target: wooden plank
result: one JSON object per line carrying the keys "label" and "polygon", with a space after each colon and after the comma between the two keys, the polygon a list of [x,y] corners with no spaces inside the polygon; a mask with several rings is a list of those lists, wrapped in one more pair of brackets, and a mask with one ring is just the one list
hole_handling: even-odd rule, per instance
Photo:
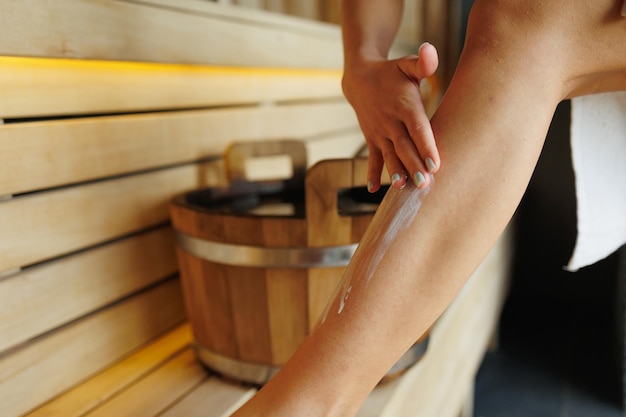
{"label": "wooden plank", "polygon": [[0,415],[8,417],[16,417],[32,410],[46,401],[105,368],[169,328],[181,322],[185,316],[178,280],[172,279],[152,289],[118,304],[66,326],[21,348],[13,353],[3,356],[0,360]]}
{"label": "wooden plank", "polygon": [[263,0],[233,0],[235,4],[244,7],[259,9],[262,9],[264,5],[263,4]]}
{"label": "wooden plank", "polygon": [[266,364],[272,357],[272,350],[268,311],[268,298],[259,296],[267,293],[265,270],[261,268],[246,268],[242,267],[239,274],[235,274],[232,267],[228,275],[231,305],[233,305],[232,314],[238,350],[238,359],[247,362]]}
{"label": "wooden plank", "polygon": [[93,311],[175,273],[177,269],[174,247],[173,233],[168,226],[82,253],[25,270],[0,282],[0,352]]}
{"label": "wooden plank", "polygon": [[75,187],[25,196],[0,203],[0,271],[49,259],[161,223],[169,219],[168,202],[172,196],[184,190],[208,185],[205,180],[216,166],[206,162],[206,164],[190,165]]}
{"label": "wooden plank", "polygon": [[186,302],[188,317],[192,325],[195,340],[201,347],[230,358],[238,358],[238,348],[236,339],[232,304],[229,294],[228,270],[226,266],[215,264],[210,265],[211,269],[201,259],[189,255],[179,248],[178,255],[183,291]]}
{"label": "wooden plank", "polygon": [[393,379],[377,386],[368,396],[362,405],[356,417],[380,417],[382,411],[385,407],[400,383],[401,383],[402,377]]}
{"label": "wooden plank", "polygon": [[[310,20],[295,19],[281,14],[262,11],[264,0],[236,0],[235,4],[248,6],[244,8],[228,7],[218,8],[203,0],[124,0],[139,3],[145,3],[177,10],[183,10],[188,13],[199,13],[203,15],[211,15],[224,20],[242,20],[247,28],[254,25],[271,26],[284,33],[301,32],[320,38],[325,36],[334,39],[338,39],[341,13],[341,0],[324,0],[307,2],[317,6],[320,11],[321,22]],[[415,46],[413,42],[409,43],[397,38],[391,49],[391,53],[396,56],[406,55]],[[305,46],[310,53],[317,53],[317,49],[313,48],[309,41]],[[310,9],[311,5],[298,4],[293,6],[301,10],[305,8]],[[305,2],[294,0],[282,0],[293,4]],[[298,61],[301,57],[294,53],[293,59]],[[303,66],[292,62],[292,66],[299,67]],[[338,67],[343,65],[342,55]],[[263,44],[260,48],[265,48],[268,44]]]}
{"label": "wooden plank", "polygon": [[[312,21],[304,21],[293,17],[267,11],[265,5],[268,0],[232,0],[231,4],[244,7],[216,7],[203,0],[121,0],[136,3],[141,3],[159,7],[180,10],[186,13],[210,16],[214,19],[239,21],[248,26],[270,26],[284,33],[301,33],[313,37],[335,39],[340,35],[340,28],[336,25],[330,25],[322,22]],[[293,0],[279,0],[285,3],[296,2]],[[299,8],[310,8],[310,6],[298,5]],[[252,8],[258,10],[250,10]]]}
{"label": "wooden plank", "polygon": [[476,271],[451,305],[433,326],[426,355],[415,367],[409,369],[379,416],[386,417],[402,415],[421,416],[457,417],[473,385],[476,372],[486,351],[491,335],[496,327],[508,287],[511,250],[511,231],[508,230]]}
{"label": "wooden plank", "polygon": [[[8,124],[0,125],[0,195],[14,194],[173,164],[185,162],[222,154],[226,146],[233,141],[253,141],[289,138],[312,138],[312,153],[331,153],[344,143],[332,134],[323,145],[313,137],[356,127],[357,123],[353,110],[344,100],[332,102],[174,112],[124,116],[115,116],[43,122]],[[334,141],[331,147],[329,139]]]}
{"label": "wooden plank", "polygon": [[413,53],[417,53],[417,46],[424,40],[423,33],[423,24],[424,18],[423,14],[424,8],[424,0],[404,0],[404,7],[403,16],[400,27],[399,26],[397,37],[405,42],[413,44],[415,49]]}
{"label": "wooden plank", "polygon": [[228,417],[251,397],[255,394],[256,389],[236,385],[227,383],[216,378],[210,378],[199,386],[186,397],[176,404],[170,409],[164,413],[161,417]]}
{"label": "wooden plank", "polygon": [[[273,365],[278,366],[284,365],[294,352],[296,347],[303,341],[309,331],[308,308],[308,269],[289,269],[267,268],[265,272],[267,295],[268,316]],[[307,242],[307,231],[305,222],[288,222],[267,218],[261,221],[261,229],[266,247],[305,247]]]}
{"label": "wooden plank", "polygon": [[264,0],[264,9],[275,13],[284,13],[286,10],[286,8],[283,0]]}
{"label": "wooden plank", "polygon": [[285,0],[285,4],[286,10],[288,14],[308,19],[315,20],[319,19],[320,15],[320,6],[319,1],[309,1],[305,2],[297,0]]}
{"label": "wooden plank", "polygon": [[90,379],[58,397],[27,415],[27,417],[52,417],[56,416],[71,417],[80,417],[107,401],[158,368],[165,361],[191,344],[191,334],[189,324],[184,324],[174,329],[142,349],[108,368]]}
{"label": "wooden plank", "polygon": [[308,276],[306,270],[283,269],[271,269],[266,271],[266,280],[268,315],[272,356],[272,364],[278,366],[284,365],[294,352],[296,347],[303,341],[308,333],[309,327],[307,302],[308,298]]}
{"label": "wooden plank", "polygon": [[312,166],[318,162],[326,159],[345,158],[352,158],[356,156],[361,148],[365,145],[364,137],[360,130],[357,128],[354,129],[327,135],[317,138],[306,139],[307,152],[308,156],[308,165]]}
{"label": "wooden plank", "polygon": [[[288,67],[320,67],[341,68],[342,56],[339,28],[312,22],[294,21],[287,16],[250,9],[246,9],[199,0],[150,0],[146,1],[70,0],[42,4],[36,0],[25,0],[17,2],[0,2],[0,26],[5,34],[0,40],[0,55],[65,57],[116,60],[129,60],[210,64],[275,66]],[[272,44],[271,52],[266,48]]]}
{"label": "wooden plank", "polygon": [[183,65],[109,61],[7,57],[0,57],[0,94],[4,98],[0,103],[0,119],[40,116],[109,113],[247,104],[259,102],[335,98],[342,97],[340,82],[341,71],[318,69],[294,69]]}
{"label": "wooden plank", "polygon": [[321,16],[323,21],[335,24],[341,24],[341,0],[323,0],[320,2]]}
{"label": "wooden plank", "polygon": [[112,416],[123,417],[153,417],[164,411],[168,406],[184,396],[208,377],[207,373],[197,360],[192,349],[185,349],[159,368],[135,384],[111,399],[93,411],[87,414],[86,417],[108,417]]}
{"label": "wooden plank", "polygon": [[345,160],[326,161],[313,167],[307,172],[306,185],[306,208],[308,232],[308,247],[322,247],[351,244],[350,237],[351,221],[349,217],[340,216],[337,207],[337,193],[340,188],[346,188],[352,186],[352,164]]}

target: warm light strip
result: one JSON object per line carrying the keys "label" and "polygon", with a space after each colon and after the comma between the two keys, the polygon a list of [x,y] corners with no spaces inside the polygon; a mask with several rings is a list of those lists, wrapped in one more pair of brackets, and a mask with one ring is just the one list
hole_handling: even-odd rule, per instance
{"label": "warm light strip", "polygon": [[0,57],[0,118],[26,117],[94,113],[119,112],[245,104],[260,102],[317,99],[341,96],[340,80],[341,70],[318,69],[211,66],[183,64],[12,57]]}
{"label": "warm light strip", "polygon": [[331,77],[335,78],[341,75],[341,71],[337,69],[310,68],[283,68],[204,65],[175,63],[141,62],[98,60],[66,59],[62,58],[41,58],[6,56],[0,56],[0,71],[15,69],[67,70],[71,71],[126,72],[159,72],[170,73],[181,72],[206,75],[221,75],[225,74],[242,76],[299,77]]}

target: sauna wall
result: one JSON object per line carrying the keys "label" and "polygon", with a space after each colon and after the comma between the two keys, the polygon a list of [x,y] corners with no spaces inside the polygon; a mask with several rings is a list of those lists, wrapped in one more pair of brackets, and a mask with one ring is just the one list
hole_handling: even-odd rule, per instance
{"label": "sauna wall", "polygon": [[[50,1],[24,0],[0,2],[0,193],[0,416],[21,416],[133,352],[186,319],[178,279],[173,236],[166,205],[173,196],[188,190],[225,183],[220,157],[226,146],[237,141],[264,141],[287,138],[304,141],[308,150],[308,165],[325,158],[353,156],[364,144],[354,113],[340,93],[342,54],[335,2],[319,3],[314,12],[295,8],[302,2],[284,2],[286,9],[259,8],[197,0],[80,0]],[[393,52],[398,55],[413,51],[401,40]],[[402,30],[414,38],[417,25]],[[421,12],[414,10],[417,23]]]}

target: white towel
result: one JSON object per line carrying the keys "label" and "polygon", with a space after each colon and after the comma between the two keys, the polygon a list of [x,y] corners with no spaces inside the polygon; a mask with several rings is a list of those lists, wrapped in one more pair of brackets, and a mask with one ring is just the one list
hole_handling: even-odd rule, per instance
{"label": "white towel", "polygon": [[626,242],[626,91],[617,93],[599,94],[572,99],[571,143],[577,202],[577,216],[578,234],[575,248],[567,269],[574,271],[603,259],[612,253]]}

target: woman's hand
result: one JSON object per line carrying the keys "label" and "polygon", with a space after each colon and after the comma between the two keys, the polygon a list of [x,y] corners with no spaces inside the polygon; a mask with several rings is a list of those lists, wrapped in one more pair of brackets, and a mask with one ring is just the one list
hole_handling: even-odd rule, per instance
{"label": "woman's hand", "polygon": [[436,71],[438,64],[437,52],[434,46],[425,42],[420,48],[418,56],[409,56],[394,60],[375,59],[371,60],[362,60],[357,64],[353,63],[350,68],[346,68],[342,83],[345,96],[355,110],[369,149],[368,190],[372,193],[380,188],[380,177],[385,163],[394,188],[403,188],[409,176],[419,188],[427,186],[429,179],[429,173],[434,173],[439,168],[440,160],[431,126],[420,95],[419,86],[421,80],[432,75]]}

